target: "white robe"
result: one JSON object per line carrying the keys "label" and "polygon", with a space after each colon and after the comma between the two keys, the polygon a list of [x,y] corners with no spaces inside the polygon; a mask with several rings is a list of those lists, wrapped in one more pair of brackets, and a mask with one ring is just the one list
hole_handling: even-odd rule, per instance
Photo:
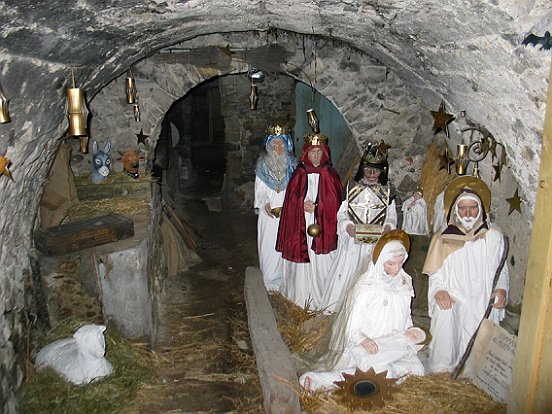
{"label": "white robe", "polygon": [[255,184],[255,193],[254,208],[258,210],[257,229],[257,241],[259,264],[263,279],[266,289],[270,291],[279,290],[283,274],[283,259],[280,253],[275,250],[278,228],[280,219],[275,217],[271,217],[266,213],[265,206],[268,202],[272,208],[282,207],[285,195],[285,190],[278,192],[270,188],[258,177],[256,177]]}
{"label": "white robe", "polygon": [[427,209],[425,200],[422,197],[417,200],[412,196],[405,201],[402,208],[403,214],[403,220],[402,229],[407,233],[413,235],[427,235],[429,234],[427,218]]}
{"label": "white robe", "polygon": [[359,343],[346,348],[345,355],[340,365],[331,371],[317,372],[307,372],[299,378],[300,385],[305,387],[306,378],[310,378],[310,390],[327,389],[336,388],[335,381],[344,381],[343,373],[354,374],[357,368],[364,372],[372,368],[377,374],[387,370],[386,378],[398,378],[408,375],[424,375],[424,368],[416,353],[423,347],[413,343],[405,336],[403,332],[386,335],[373,340],[378,344],[378,352],[371,354]]}
{"label": "white robe", "polygon": [[[428,300],[429,304],[429,315],[431,319],[431,332],[433,339],[429,346],[429,368],[431,372],[452,371],[461,359],[470,339],[482,320],[492,292],[492,284],[504,247],[502,233],[497,229],[491,228],[483,238],[466,242],[462,248],[450,254],[444,261],[440,269],[430,275],[429,280]],[[438,290],[444,290],[448,292],[455,302],[451,310],[441,310],[437,304],[434,295]],[[509,285],[507,265],[505,263],[495,288],[508,290]],[[489,319],[497,323],[504,318],[505,310],[492,309]]]}
{"label": "white robe", "polygon": [[[300,263],[294,262],[284,259],[284,267],[282,283],[280,290],[282,294],[295,304],[305,309],[314,310],[322,310],[322,296],[326,285],[330,267],[334,260],[335,256],[335,250],[327,254],[316,254],[311,248],[313,238],[307,233],[307,229],[310,224],[314,224],[315,220],[314,213],[305,212],[305,221],[306,225],[305,230],[308,248],[309,263]],[[308,179],[306,196],[304,200],[316,201],[318,192],[319,174],[315,173],[307,174]]]}
{"label": "white robe", "polygon": [[[342,203],[338,212],[338,222],[337,226],[338,238],[338,246],[336,252],[336,258],[329,271],[327,287],[326,285],[321,305],[326,313],[331,313],[335,312],[354,275],[366,271],[375,244],[356,244],[354,238],[347,233],[346,228],[349,224],[355,224],[351,220],[348,214],[348,203],[345,199]],[[387,209],[386,217],[383,227],[388,226],[392,229],[396,229],[397,217],[395,201],[393,200],[389,205]]]}

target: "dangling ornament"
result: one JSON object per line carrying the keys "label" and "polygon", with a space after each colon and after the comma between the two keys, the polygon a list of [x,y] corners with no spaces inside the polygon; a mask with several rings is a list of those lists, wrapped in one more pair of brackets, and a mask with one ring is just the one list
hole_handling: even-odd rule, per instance
{"label": "dangling ornament", "polygon": [[321,227],[318,224],[314,223],[307,227],[307,234],[312,237],[314,238],[319,237],[322,231]]}
{"label": "dangling ornament", "polygon": [[137,103],[133,105],[133,111],[135,122],[140,122],[141,118],[140,109],[138,104]]}
{"label": "dangling ornament", "polygon": [[430,111],[432,116],[434,119],[433,130],[435,134],[441,130],[445,132],[446,137],[449,138],[448,124],[454,119],[453,115],[446,113],[444,100],[442,100],[438,111]]}
{"label": "dangling ornament", "polygon": [[127,75],[125,83],[125,88],[126,100],[128,104],[134,104],[136,101],[136,96],[137,92],[135,80],[132,73],[131,69],[127,70]]}
{"label": "dangling ornament", "polygon": [[66,113],[69,121],[69,135],[74,136],[84,136],[88,135],[87,130],[87,125],[88,111],[86,104],[84,90],[76,87],[73,69],[71,69],[71,79],[72,81],[71,88],[67,88],[66,92],[67,100],[67,109]]}

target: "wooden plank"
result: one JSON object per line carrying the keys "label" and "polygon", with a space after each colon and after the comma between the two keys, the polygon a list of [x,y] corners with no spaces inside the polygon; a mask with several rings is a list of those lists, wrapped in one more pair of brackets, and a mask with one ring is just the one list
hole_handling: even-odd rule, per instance
{"label": "wooden plank", "polygon": [[119,197],[126,197],[130,199],[151,199],[152,193],[152,180],[141,179],[125,182],[104,183],[96,184],[86,184],[78,183],[76,187],[79,200],[98,200]]}
{"label": "wooden plank", "polygon": [[43,253],[52,255],[68,253],[128,238],[134,236],[134,224],[131,218],[113,213],[108,215],[94,218],[84,221],[51,227],[44,229],[40,229],[35,232],[34,238],[37,249]]}
{"label": "wooden plank", "polygon": [[[541,156],[539,183],[537,190],[535,210],[532,226],[532,233],[523,299],[523,305],[510,396],[507,409],[508,414],[549,412],[552,405],[552,328],[552,216],[549,209],[552,204],[552,87],[549,83]],[[552,65],[548,79],[552,81]]]}
{"label": "wooden plank", "polygon": [[288,348],[283,341],[279,333],[275,317],[265,288],[260,270],[255,267],[247,267],[245,278],[245,298],[247,307],[249,328],[252,344],[256,357],[258,371],[263,394],[263,403],[266,414],[297,414],[301,412],[299,400],[299,385],[297,375],[293,366]]}

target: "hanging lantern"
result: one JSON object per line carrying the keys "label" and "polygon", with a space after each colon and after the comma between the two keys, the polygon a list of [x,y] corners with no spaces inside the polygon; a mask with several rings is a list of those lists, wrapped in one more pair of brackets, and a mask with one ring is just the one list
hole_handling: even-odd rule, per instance
{"label": "hanging lantern", "polygon": [[256,85],[252,83],[249,97],[249,101],[250,103],[249,108],[252,110],[256,110],[257,108],[258,96],[257,89],[257,85]]}
{"label": "hanging lantern", "polygon": [[134,104],[136,101],[136,96],[137,92],[136,87],[135,80],[132,73],[131,69],[127,70],[127,75],[125,85],[126,100],[128,104]]}
{"label": "hanging lantern", "polygon": [[3,90],[1,84],[0,86],[0,123],[6,123],[10,122],[9,109],[9,100],[10,100],[5,94]]}
{"label": "hanging lantern", "polygon": [[314,110],[315,109],[310,109],[306,111],[307,113],[308,122],[312,130],[312,132],[316,134],[320,132],[319,124],[319,120]]}
{"label": "hanging lantern", "polygon": [[75,79],[72,71],[72,87],[66,89],[67,103],[67,114],[69,122],[69,135],[74,136],[87,136],[87,126],[88,110],[86,106],[85,98],[83,89],[75,87]]}
{"label": "hanging lantern", "polygon": [[465,175],[467,171],[467,167],[469,162],[468,153],[468,145],[462,144],[457,145],[456,162],[455,160],[456,173],[459,175]]}

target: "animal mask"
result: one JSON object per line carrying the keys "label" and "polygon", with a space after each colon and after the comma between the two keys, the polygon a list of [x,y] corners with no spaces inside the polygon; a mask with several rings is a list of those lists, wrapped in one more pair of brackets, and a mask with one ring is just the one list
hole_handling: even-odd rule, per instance
{"label": "animal mask", "polygon": [[92,168],[91,179],[93,183],[101,183],[109,175],[111,166],[111,160],[109,155],[109,151],[111,147],[110,141],[106,142],[103,149],[99,149],[98,144],[95,140],[93,143]]}

